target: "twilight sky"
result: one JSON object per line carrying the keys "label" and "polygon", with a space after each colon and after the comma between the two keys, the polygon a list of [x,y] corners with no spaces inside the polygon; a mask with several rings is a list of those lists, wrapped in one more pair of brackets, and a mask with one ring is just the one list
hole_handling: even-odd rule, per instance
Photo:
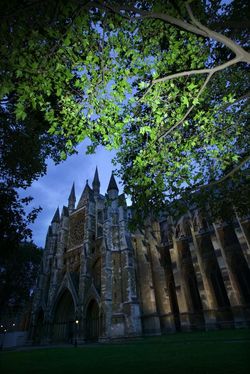
{"label": "twilight sky", "polygon": [[[100,191],[104,195],[107,189],[111,173],[115,168],[112,164],[111,161],[115,154],[115,151],[107,151],[101,147],[97,148],[96,154],[90,155],[85,155],[86,145],[89,144],[88,141],[84,141],[78,148],[78,155],[73,155],[59,165],[55,165],[51,160],[48,160],[47,174],[34,182],[31,187],[20,193],[21,197],[27,196],[31,196],[35,199],[31,202],[30,207],[36,207],[40,206],[44,209],[38,216],[34,224],[30,226],[33,231],[33,240],[39,247],[44,247],[47,230],[56,209],[59,206],[61,212],[62,207],[68,203],[68,198],[73,182],[75,182],[76,200],[76,205],[86,183],[87,178],[91,187],[96,165],[98,169],[101,186]],[[122,186],[118,184],[119,192],[122,193]],[[117,184],[120,180],[116,177]]]}

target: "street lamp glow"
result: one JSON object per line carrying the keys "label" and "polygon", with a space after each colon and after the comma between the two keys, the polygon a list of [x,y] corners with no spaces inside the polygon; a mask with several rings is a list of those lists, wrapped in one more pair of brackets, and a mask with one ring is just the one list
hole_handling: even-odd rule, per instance
{"label": "street lamp glow", "polygon": [[76,320],[75,323],[78,324],[79,324],[79,320]]}

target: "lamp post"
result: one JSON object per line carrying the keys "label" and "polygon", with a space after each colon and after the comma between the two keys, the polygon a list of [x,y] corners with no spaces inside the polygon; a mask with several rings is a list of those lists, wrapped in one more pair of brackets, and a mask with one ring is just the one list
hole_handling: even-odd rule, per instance
{"label": "lamp post", "polygon": [[77,347],[77,338],[78,332],[79,320],[75,320],[75,341],[74,346]]}

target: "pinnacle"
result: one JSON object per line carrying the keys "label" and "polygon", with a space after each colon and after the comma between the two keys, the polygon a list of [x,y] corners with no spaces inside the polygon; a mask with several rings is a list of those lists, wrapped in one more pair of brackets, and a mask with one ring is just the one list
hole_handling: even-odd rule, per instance
{"label": "pinnacle", "polygon": [[99,177],[98,173],[98,169],[96,166],[96,168],[93,181],[92,185],[94,186],[95,185],[100,185]]}
{"label": "pinnacle", "polygon": [[73,182],[72,188],[70,193],[68,201],[69,200],[75,201],[76,200],[75,193],[75,186]]}
{"label": "pinnacle", "polygon": [[110,180],[107,191],[113,190],[117,190],[117,191],[119,190],[117,186],[117,184],[115,180],[113,172],[112,172]]}
{"label": "pinnacle", "polygon": [[60,216],[59,207],[58,207],[51,222],[53,223],[57,222],[56,223],[60,222]]}

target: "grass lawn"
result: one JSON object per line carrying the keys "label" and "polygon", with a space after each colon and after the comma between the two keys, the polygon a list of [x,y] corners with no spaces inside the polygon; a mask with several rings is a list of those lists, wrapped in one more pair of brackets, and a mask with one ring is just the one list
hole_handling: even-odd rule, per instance
{"label": "grass lawn", "polygon": [[146,338],[137,341],[99,345],[90,345],[75,347],[34,349],[22,351],[5,351],[0,353],[0,373],[26,374],[55,373],[53,374],[72,373],[93,374],[97,373],[106,374],[148,374],[196,373],[203,374],[210,373],[231,374],[250,373],[250,330],[224,330],[224,331],[181,333],[166,336]]}

